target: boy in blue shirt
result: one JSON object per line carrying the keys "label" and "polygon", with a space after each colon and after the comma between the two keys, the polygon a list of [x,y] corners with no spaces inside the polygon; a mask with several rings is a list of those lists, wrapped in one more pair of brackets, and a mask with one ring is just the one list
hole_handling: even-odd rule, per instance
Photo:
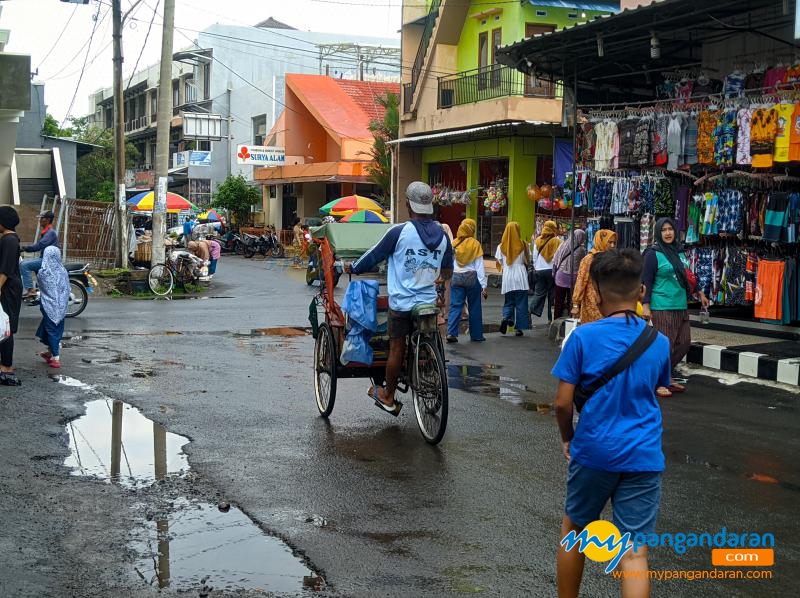
{"label": "boy in blue shirt", "polygon": [[[635,362],[596,391],[583,407],[577,426],[573,430],[573,402],[576,387],[589,385],[610,369],[639,337],[647,323],[636,316],[637,302],[643,294],[641,279],[643,259],[637,250],[606,251],[596,256],[589,274],[598,291],[603,319],[579,327],[571,334],[552,372],[559,380],[555,407],[565,455],[569,463],[565,512],[561,532],[562,539],[573,531],[578,535],[590,522],[598,520],[609,498],[613,506],[613,522],[622,534],[654,534],[660,499],[661,476],[664,469],[662,446],[662,415],[654,389],[669,383],[671,373],[669,340],[660,334]],[[558,592],[560,597],[578,597],[585,556],[575,548],[568,552],[562,544],[559,550],[557,564]],[[619,563],[623,571],[647,571],[647,550],[627,551]],[[623,579],[622,594],[627,597],[649,596],[649,581],[645,572],[643,579]]]}

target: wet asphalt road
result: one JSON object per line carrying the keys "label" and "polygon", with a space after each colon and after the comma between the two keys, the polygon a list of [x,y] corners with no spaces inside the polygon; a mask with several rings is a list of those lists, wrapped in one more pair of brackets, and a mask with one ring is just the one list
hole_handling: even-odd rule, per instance
{"label": "wet asphalt road", "polygon": [[[175,301],[95,300],[81,317],[69,322],[63,373],[140,408],[148,417],[192,441],[185,448],[193,472],[175,486],[213,502],[224,498],[240,508],[263,529],[286,540],[328,583],[326,592],[345,596],[555,595],[554,561],[563,502],[566,466],[550,409],[555,385],[548,373],[557,353],[541,329],[522,339],[491,335],[484,345],[461,343],[450,350],[451,408],[447,436],[437,449],[424,444],[409,407],[396,420],[377,410],[365,396],[366,381],[340,381],[336,406],[329,422],[318,417],[313,398],[311,336],[264,335],[256,329],[305,326],[312,292],[297,275],[264,262],[225,257],[208,299]],[[0,494],[5,505],[0,517],[0,590],[2,596],[146,596],[157,593],[134,574],[130,540],[142,525],[141,508],[157,490],[134,490],[71,476],[62,464],[68,452],[64,421],[83,413],[86,392],[54,383],[33,356],[37,312],[26,307],[16,353],[23,388],[0,390]],[[654,596],[773,596],[794,594],[799,553],[797,507],[800,492],[798,395],[748,383],[725,386],[710,378],[692,376],[689,392],[664,403],[667,464],[658,532],[718,532],[723,526],[737,533],[774,533],[777,542],[773,580],[717,580],[661,582],[654,585]],[[681,556],[663,548],[650,551],[653,569],[710,569],[710,549],[694,547]],[[615,595],[615,584],[596,563],[588,563],[584,581],[585,596]]]}

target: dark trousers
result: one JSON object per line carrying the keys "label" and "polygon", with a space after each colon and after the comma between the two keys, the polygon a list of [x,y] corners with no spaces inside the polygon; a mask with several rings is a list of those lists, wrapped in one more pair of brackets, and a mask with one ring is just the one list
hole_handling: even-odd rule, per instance
{"label": "dark trousers", "polygon": [[507,292],[504,296],[505,300],[502,312],[504,320],[513,324],[517,330],[524,330],[530,328],[527,301],[527,290],[516,290]]}
{"label": "dark trousers", "polygon": [[480,283],[469,287],[451,285],[450,303],[448,317],[448,336],[458,337],[462,311],[465,303],[468,303],[469,315],[469,331],[471,340],[479,340],[483,339],[482,309],[481,300],[481,288]]}
{"label": "dark trousers", "polygon": [[552,316],[551,312],[553,305],[553,298],[555,285],[552,270],[536,270],[536,282],[533,296],[530,303],[530,312],[539,318],[543,313],[545,305],[545,301],[547,302],[548,316],[548,320],[552,320]]}
{"label": "dark trousers", "polygon": [[0,345],[0,364],[4,367],[13,367],[14,338],[12,334],[4,341]]}
{"label": "dark trousers", "polygon": [[571,293],[571,289],[567,287],[563,287],[556,285],[554,295],[554,307],[553,318],[559,318],[564,317],[564,310],[566,305],[568,304]]}

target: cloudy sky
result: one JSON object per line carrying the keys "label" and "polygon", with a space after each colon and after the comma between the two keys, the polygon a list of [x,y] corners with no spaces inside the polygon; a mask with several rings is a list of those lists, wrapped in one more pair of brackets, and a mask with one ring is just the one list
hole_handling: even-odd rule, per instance
{"label": "cloudy sky", "polygon": [[[60,121],[68,115],[81,116],[87,112],[89,93],[112,84],[111,0],[91,0],[89,5],[76,5],[53,0],[1,0],[0,28],[12,30],[6,51],[32,55],[32,70],[38,69],[38,80],[45,81],[45,96],[49,111]],[[300,30],[396,37],[400,24],[400,0],[176,0],[176,26],[192,39],[195,32],[215,23],[253,25],[271,16]],[[124,75],[130,74],[141,51],[139,68],[157,62],[160,57],[162,0],[145,0],[134,9],[123,33]],[[188,45],[189,41],[176,31],[174,45],[176,49]],[[158,11],[146,45],[145,38],[157,2]],[[122,0],[123,13],[133,4],[134,0]],[[87,65],[81,77],[84,59]],[[91,47],[86,43],[91,38]]]}

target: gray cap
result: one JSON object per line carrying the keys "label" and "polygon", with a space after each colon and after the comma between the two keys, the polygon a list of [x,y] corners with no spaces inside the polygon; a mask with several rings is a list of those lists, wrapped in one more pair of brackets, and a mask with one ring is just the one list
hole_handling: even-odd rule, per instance
{"label": "gray cap", "polygon": [[414,181],[407,186],[406,197],[410,204],[411,209],[418,214],[433,214],[433,195],[430,186],[420,181]]}

